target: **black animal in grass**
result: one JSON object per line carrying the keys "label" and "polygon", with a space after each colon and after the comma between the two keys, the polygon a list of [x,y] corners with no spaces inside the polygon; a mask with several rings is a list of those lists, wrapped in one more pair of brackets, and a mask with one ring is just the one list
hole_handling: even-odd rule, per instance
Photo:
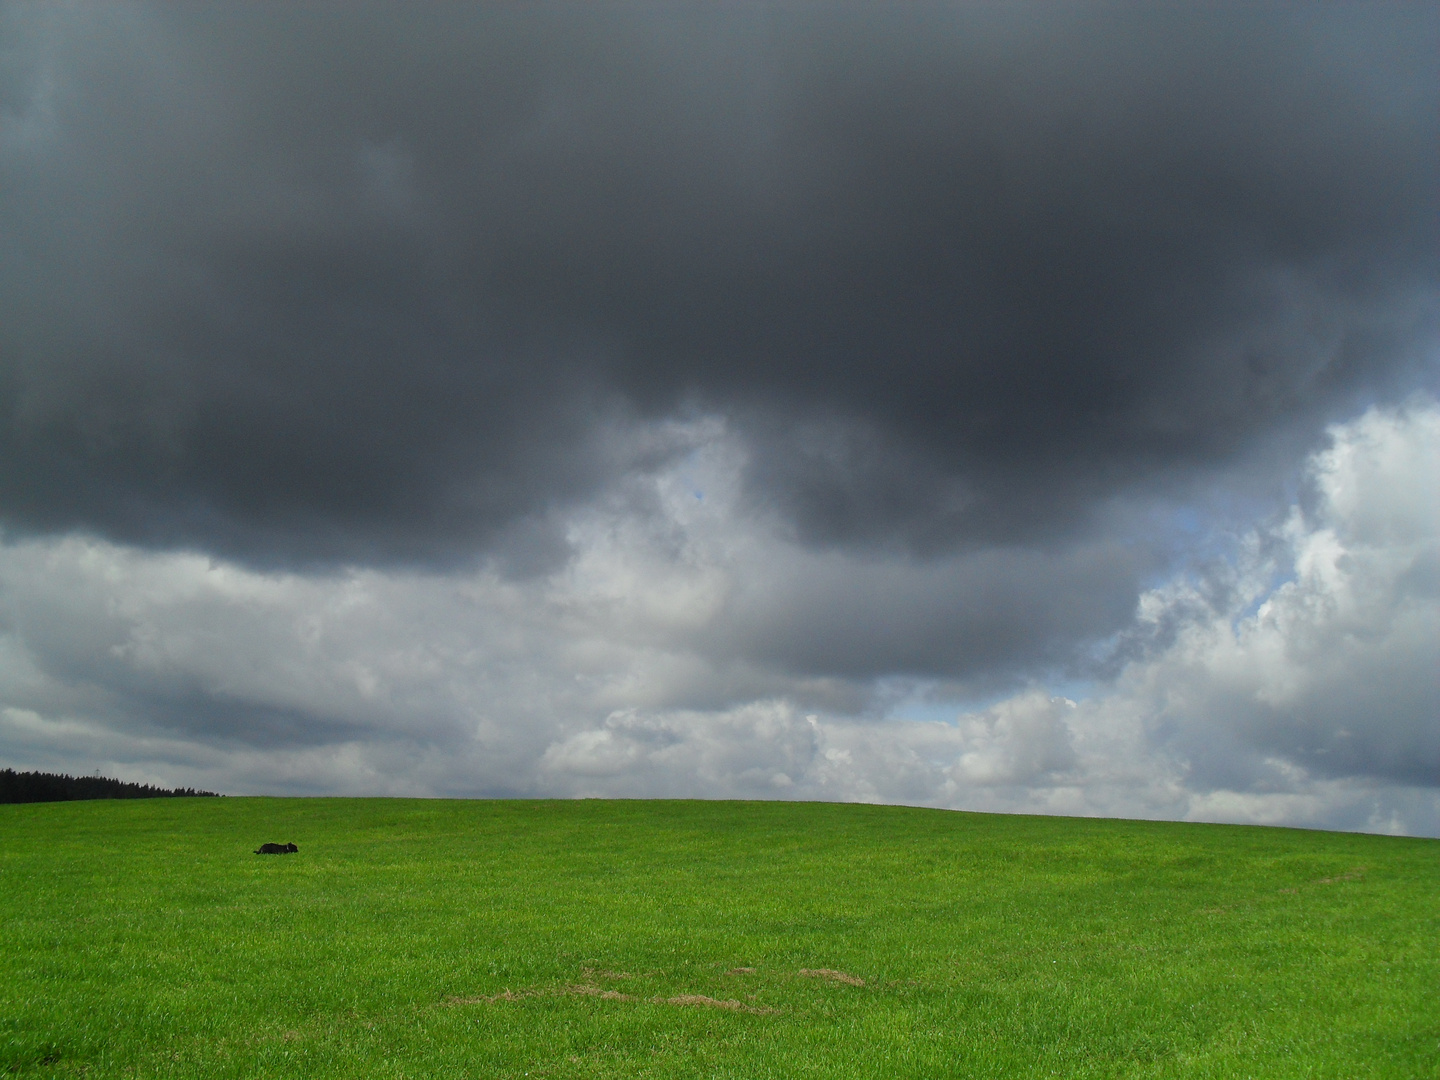
{"label": "black animal in grass", "polygon": [[262,844],[261,847],[255,850],[254,854],[282,854],[298,852],[298,847],[293,842],[288,844],[266,843]]}

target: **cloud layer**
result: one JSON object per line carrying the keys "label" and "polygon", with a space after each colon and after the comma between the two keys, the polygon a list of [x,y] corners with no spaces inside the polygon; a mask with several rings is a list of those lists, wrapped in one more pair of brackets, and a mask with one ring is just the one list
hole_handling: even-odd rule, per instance
{"label": "cloud layer", "polygon": [[604,4],[507,7],[43,6],[0,3],[0,760],[237,791],[782,796],[1440,831],[1435,393],[1440,390],[1440,16],[1429,7],[1006,5],[636,7]]}
{"label": "cloud layer", "polygon": [[[856,648],[884,648],[892,627],[913,613],[924,580],[897,591],[894,565],[813,552],[763,533],[737,532],[733,516],[696,498],[688,483],[705,467],[723,499],[725,434],[715,429],[714,459],[652,480],[665,528],[615,505],[571,523],[571,541],[581,554],[561,572],[517,582],[491,570],[436,575],[370,569],[323,576],[260,572],[190,554],[156,554],[85,539],[11,543],[0,550],[0,677],[7,689],[0,741],[6,755],[41,768],[69,761],[159,780],[182,774],[228,790],[550,795],[785,797],[889,801],[968,808],[1275,822],[1440,833],[1440,695],[1434,675],[1440,628],[1440,517],[1427,488],[1440,466],[1440,407],[1420,400],[1332,428],[1330,446],[1309,461],[1309,505],[1235,538],[1232,554],[1142,593],[1132,620],[1096,648],[1128,657],[1114,678],[1097,678],[1077,702],[1035,684],[944,720],[913,719],[915,700],[943,701],[987,684],[959,657],[904,685],[820,662],[804,650],[734,649],[731,642],[765,640],[772,614],[752,593],[776,593],[780,609],[793,607],[777,582],[818,575],[847,584],[857,616],[844,631]],[[908,632],[956,639],[974,633],[969,605],[1024,603],[1028,585],[971,571],[977,555],[910,569],[940,589],[954,612]]]}
{"label": "cloud layer", "polygon": [[1142,7],[732,7],[712,12],[538,5],[478,11],[359,5],[342,14],[276,7],[188,8],[123,2],[100,9],[6,6],[0,126],[0,520],[18,533],[82,528],[138,545],[190,545],[260,565],[451,565],[520,546],[535,567],[561,558],[551,514],[680,452],[637,431],[668,417],[725,414],[750,450],[745,492],[810,544],[921,552],[1072,536],[1107,498],[1181,487],[1217,467],[1300,450],[1338,410],[1412,380],[1436,325],[1440,21],[1426,7],[1183,11]]}

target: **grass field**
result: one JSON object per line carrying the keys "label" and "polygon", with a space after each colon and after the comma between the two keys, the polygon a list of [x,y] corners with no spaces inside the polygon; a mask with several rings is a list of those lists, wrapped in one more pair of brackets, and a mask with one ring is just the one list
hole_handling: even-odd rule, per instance
{"label": "grass field", "polygon": [[[0,805],[0,1071],[24,1076],[161,1077],[1440,1077],[1440,841],[1238,827],[978,815],[890,807],[775,803],[224,799]],[[265,857],[250,851],[267,840],[297,842],[299,854]]]}

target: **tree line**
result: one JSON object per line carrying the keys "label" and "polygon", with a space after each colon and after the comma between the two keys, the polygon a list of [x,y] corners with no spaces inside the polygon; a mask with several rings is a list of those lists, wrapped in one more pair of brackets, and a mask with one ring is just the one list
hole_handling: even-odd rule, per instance
{"label": "tree line", "polygon": [[18,772],[8,768],[0,770],[0,804],[79,800],[185,797],[217,797],[218,793],[188,788],[164,789],[145,784],[131,783],[99,776],[83,777],[37,772]]}

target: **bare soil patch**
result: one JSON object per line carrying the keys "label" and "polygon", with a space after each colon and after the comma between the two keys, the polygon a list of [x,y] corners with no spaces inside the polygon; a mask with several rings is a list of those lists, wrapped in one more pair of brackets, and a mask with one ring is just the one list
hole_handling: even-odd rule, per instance
{"label": "bare soil patch", "polygon": [[834,969],[824,968],[820,969],[800,969],[799,974],[808,977],[823,978],[853,986],[864,986],[865,982],[862,978]]}
{"label": "bare soil patch", "polygon": [[717,1008],[754,1014],[774,1014],[776,1010],[747,1004],[734,1000],[719,1000],[705,995],[685,994],[662,999],[655,999],[657,1003],[663,1003],[682,1006],[695,1006]]}

